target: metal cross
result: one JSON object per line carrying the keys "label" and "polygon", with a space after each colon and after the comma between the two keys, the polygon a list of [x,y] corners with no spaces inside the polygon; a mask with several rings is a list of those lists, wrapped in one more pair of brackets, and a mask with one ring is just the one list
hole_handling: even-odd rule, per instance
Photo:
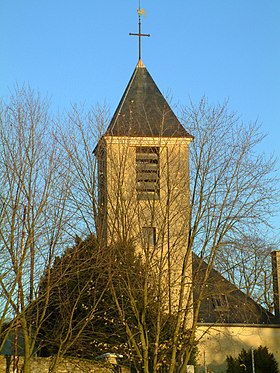
{"label": "metal cross", "polygon": [[142,16],[145,12],[143,8],[142,10],[140,7],[140,0],[139,2],[139,8],[137,9],[138,17],[138,33],[129,33],[130,36],[138,36],[138,40],[139,56],[139,60],[141,60],[141,37],[150,37],[150,34],[145,34],[141,33],[141,14]]}

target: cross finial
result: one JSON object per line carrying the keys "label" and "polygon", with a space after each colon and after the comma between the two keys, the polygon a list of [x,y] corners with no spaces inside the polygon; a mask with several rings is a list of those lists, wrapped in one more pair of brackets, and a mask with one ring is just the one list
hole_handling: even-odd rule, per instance
{"label": "cross finial", "polygon": [[130,36],[138,36],[138,46],[139,60],[141,60],[141,37],[145,36],[146,37],[150,37],[150,34],[145,34],[141,33],[141,16],[146,14],[144,9],[141,9],[140,0],[139,1],[139,8],[137,9],[138,17],[138,33],[129,33]]}

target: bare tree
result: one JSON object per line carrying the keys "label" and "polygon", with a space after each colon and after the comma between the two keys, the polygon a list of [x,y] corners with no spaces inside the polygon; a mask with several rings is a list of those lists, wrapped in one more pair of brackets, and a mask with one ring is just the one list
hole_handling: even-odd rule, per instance
{"label": "bare tree", "polygon": [[[65,224],[68,218],[65,212],[65,204],[67,200],[68,187],[67,182],[67,170],[62,177],[61,171],[60,156],[51,136],[51,119],[49,115],[47,102],[43,100],[29,88],[17,88],[15,92],[7,102],[3,102],[1,106],[1,126],[0,130],[1,152],[0,166],[1,174],[0,186],[1,209],[0,224],[1,250],[1,292],[6,302],[2,312],[2,318],[13,319],[13,326],[16,339],[20,329],[24,336],[24,372],[30,372],[30,359],[35,350],[36,337],[44,316],[44,311],[32,324],[29,318],[28,309],[31,303],[36,299],[39,279],[42,272],[49,273],[55,256],[64,244],[67,237],[65,230]],[[17,355],[17,341],[15,341],[15,350],[14,371],[18,370]],[[48,300],[48,294],[45,294],[46,304]]]}
{"label": "bare tree", "polygon": [[[215,263],[218,254],[223,251],[226,246],[238,245],[244,236],[258,227],[259,231],[266,228],[270,228],[268,222],[274,210],[277,199],[275,169],[275,160],[271,157],[267,158],[262,154],[258,153],[257,148],[265,136],[260,131],[260,126],[256,123],[246,124],[242,123],[236,114],[229,111],[226,104],[214,106],[209,105],[205,98],[197,105],[191,104],[191,106],[183,111],[183,121],[195,138],[191,152],[191,204],[192,208],[189,241],[189,245],[193,251],[197,252],[208,264],[201,287],[191,329],[193,342],[195,338],[195,333],[200,304],[202,300],[203,288]],[[182,372],[185,368],[188,359],[184,360]],[[189,348],[186,348],[186,358],[189,353]],[[194,285],[196,280],[196,273],[193,280]]]}
{"label": "bare tree", "polygon": [[[18,90],[8,103],[2,104],[0,133],[2,150],[1,155],[1,201],[0,232],[3,249],[1,253],[1,295],[4,301],[1,311],[3,320],[10,316],[23,331],[25,342],[25,357],[24,372],[30,372],[30,361],[38,335],[44,322],[53,290],[66,281],[65,271],[55,278],[52,271],[55,257],[69,242],[69,237],[91,233],[96,233],[101,257],[103,252],[108,265],[105,273],[106,293],[113,302],[114,314],[126,337],[127,355],[142,372],[157,372],[163,365],[168,373],[184,372],[197,343],[196,332],[200,306],[209,275],[215,266],[228,271],[228,277],[232,279],[231,262],[226,265],[222,259],[228,248],[238,248],[253,229],[269,229],[267,223],[275,205],[274,160],[256,152],[256,148],[263,138],[256,123],[245,125],[224,105],[210,106],[204,98],[197,106],[193,104],[183,110],[181,121],[195,138],[190,151],[190,178],[188,160],[188,141],[175,139],[171,141],[163,136],[140,143],[127,136],[115,144],[110,137],[99,139],[108,119],[108,110],[100,107],[90,112],[74,107],[67,116],[56,121],[56,128],[50,131],[50,119],[44,102],[28,90]],[[92,280],[90,275],[79,288],[80,292],[75,303],[64,297],[67,306],[64,310],[72,321],[64,325],[54,340],[58,347],[52,370],[63,355],[69,352],[98,312],[98,308],[104,296],[102,292],[88,314],[75,324],[76,307],[88,292]],[[199,265],[192,274],[192,254],[194,250],[203,261],[203,272]],[[195,306],[193,300],[193,288],[198,277],[201,286],[198,291]],[[133,240],[137,256],[127,256],[127,250]],[[44,292],[38,292],[39,278],[44,271]],[[257,288],[247,283],[250,296]],[[106,150],[107,164],[102,164],[103,150]],[[98,169],[93,150],[100,139],[95,155],[98,159]],[[32,326],[29,319],[31,307],[33,311]],[[140,198],[148,191],[150,198]],[[140,175],[151,173],[147,180]],[[104,141],[111,145],[102,149]],[[92,288],[92,296],[98,294]]]}
{"label": "bare tree", "polygon": [[[72,238],[66,251],[61,250],[62,259],[57,258],[50,266],[41,278],[40,289],[35,304],[35,311],[38,307],[38,317],[41,321],[38,338],[40,348],[43,354],[52,354],[53,358],[49,370],[54,373],[62,358],[79,350],[77,346],[82,339],[81,350],[85,349],[85,341],[89,326],[92,322],[93,316],[97,317],[96,309],[106,288],[108,281],[104,281],[99,286],[100,294],[95,289],[89,307],[87,304],[87,299],[94,289],[98,288],[101,281],[97,275],[104,262],[100,253],[100,260],[97,260],[100,243],[91,246],[89,252],[85,257],[83,253],[82,246],[78,244],[73,250],[68,249],[75,238],[80,243],[80,238],[91,237],[98,233],[98,221],[99,207],[97,193],[97,175],[96,160],[93,154],[93,150],[100,136],[101,130],[105,125],[108,112],[107,108],[98,106],[90,111],[86,111],[81,107],[73,106],[70,112],[54,120],[55,125],[53,130],[54,146],[60,156],[59,173],[63,183],[68,190],[63,199],[65,220],[64,229],[67,236]],[[34,318],[34,306],[31,312]],[[83,247],[88,246],[83,240]],[[47,295],[47,302],[44,300]]]}
{"label": "bare tree", "polygon": [[[71,220],[69,221],[68,232],[73,235],[73,239],[77,235],[85,237],[94,232],[98,235],[98,217],[99,213],[97,174],[97,164],[94,156],[93,151],[104,130],[108,124],[109,112],[108,107],[98,105],[90,110],[86,110],[82,107],[74,105],[71,110],[62,117],[56,120],[56,133],[55,131],[56,144],[59,148],[67,161],[66,165],[71,164],[71,178],[69,181],[69,194],[67,202],[67,208],[71,215]],[[62,163],[62,170],[65,168]]]}
{"label": "bare tree", "polygon": [[[104,294],[108,286],[108,281],[103,274],[106,270],[107,265],[99,249],[95,236],[92,235],[83,241],[77,238],[76,245],[72,248],[68,248],[61,258],[57,257],[51,270],[50,287],[48,276],[43,276],[40,282],[39,301],[39,308],[37,304],[35,310],[38,308],[44,310],[46,289],[51,288],[50,292],[49,301],[45,313],[45,317],[42,323],[39,333],[39,340],[41,341],[40,354],[44,356],[53,356],[49,369],[50,372],[55,372],[60,361],[66,355],[74,355],[82,357],[92,357],[92,353],[93,341],[97,332],[95,329],[94,321],[99,318],[99,303],[104,301]],[[89,329],[92,335],[88,338]]]}
{"label": "bare tree", "polygon": [[272,280],[271,257],[271,252],[275,249],[276,245],[271,237],[270,238],[271,243],[269,243],[269,234],[265,229],[262,233],[262,237],[259,237],[257,232],[250,236],[245,236],[240,240],[236,239],[236,241],[223,246],[223,249],[218,253],[215,266],[224,277],[234,284],[248,296],[252,298],[266,309],[273,313],[273,295]]}
{"label": "bare tree", "polygon": [[[120,259],[122,249],[131,239],[135,240],[145,268],[136,288],[130,265],[120,272],[121,279],[115,283],[115,266],[111,276],[111,290],[119,316],[127,334],[130,356],[135,362],[136,366],[145,372],[158,371],[161,366],[168,363],[168,372],[183,372],[197,343],[196,330],[200,307],[209,275],[228,248],[239,247],[244,238],[257,227],[259,231],[270,227],[267,223],[274,209],[276,200],[274,167],[276,161],[256,152],[263,136],[257,123],[243,124],[236,114],[230,112],[226,105],[210,106],[205,98],[197,105],[191,104],[189,108],[183,108],[181,121],[195,138],[190,151],[190,178],[186,151],[178,151],[183,144],[175,140],[169,148],[164,137],[153,140],[148,144],[153,153],[147,156],[160,159],[159,173],[160,177],[160,193],[166,197],[158,199],[156,195],[157,175],[153,180],[153,196],[140,203],[135,196],[137,173],[137,146],[139,150],[139,159],[146,157],[141,148],[147,146],[144,139],[141,145],[127,135],[122,142],[106,148],[107,165],[102,164],[102,145],[95,153],[99,159],[99,187],[105,198],[97,198],[97,167],[91,151],[100,135],[93,124],[107,122],[102,115],[82,115],[76,108],[69,117],[70,129],[64,132],[59,141],[74,164],[71,199],[72,211],[78,212],[79,221],[84,227],[91,221],[88,227],[94,226],[99,238],[106,236],[108,247],[116,247]],[[207,264],[191,273],[193,250]],[[192,293],[198,277],[201,284],[194,307]],[[154,240],[153,226],[157,226],[157,241]],[[116,249],[112,250],[111,264],[115,261]],[[127,318],[127,303],[131,312]],[[230,277],[230,269],[226,265],[223,269],[228,271]],[[190,195],[187,193],[190,179]],[[105,180],[103,166],[107,171]],[[152,312],[152,333],[150,318]],[[125,293],[126,303],[122,302]],[[89,135],[93,129],[95,135]],[[100,225],[100,215],[103,219]],[[142,295],[140,302],[139,291]]]}
{"label": "bare tree", "polygon": [[[274,209],[276,200],[274,167],[275,163],[274,159],[257,153],[257,147],[264,137],[257,123],[245,124],[240,121],[236,114],[230,112],[225,105],[210,106],[205,98],[197,106],[193,104],[183,111],[182,120],[188,130],[195,138],[190,153],[191,174],[190,179],[190,210],[182,195],[182,190],[188,195],[186,186],[189,179],[188,168],[182,165],[187,162],[178,152],[179,142],[175,143],[173,150],[169,149],[169,161],[159,149],[161,184],[161,191],[167,198],[162,199],[150,198],[145,204],[135,200],[135,158],[133,148],[146,145],[145,140],[139,145],[128,138],[124,139],[121,145],[107,146],[106,203],[108,236],[112,242],[117,238],[125,242],[128,237],[134,237],[140,244],[146,269],[142,286],[143,299],[140,306],[128,275],[124,277],[124,285],[134,311],[137,328],[137,333],[133,332],[125,317],[125,310],[113,285],[113,292],[120,316],[124,322],[131,346],[144,372],[157,371],[164,360],[159,359],[159,349],[164,349],[160,342],[166,320],[162,315],[167,311],[172,318],[171,334],[169,336],[170,345],[167,349],[168,361],[168,372],[185,372],[191,353],[197,344],[196,335],[196,328],[205,286],[218,256],[226,246],[237,246],[245,235],[257,227],[261,230],[270,227],[267,223]],[[158,313],[153,317],[157,321],[155,334],[149,333],[148,312],[152,298],[148,294],[151,277],[155,278],[157,305]],[[141,227],[147,218],[147,227],[152,227],[154,222],[162,236],[155,245],[141,242]],[[207,266],[203,268],[203,276],[202,280],[200,265],[190,279],[192,256],[192,251],[197,252]],[[192,289],[199,275],[201,288],[198,290],[195,308],[193,303]],[[165,139],[161,138],[148,146],[158,147],[162,149],[166,147]],[[176,300],[171,296],[171,292],[176,293]],[[179,177],[170,178],[171,172]],[[161,223],[155,221],[160,216]],[[172,273],[173,279],[168,275]]]}

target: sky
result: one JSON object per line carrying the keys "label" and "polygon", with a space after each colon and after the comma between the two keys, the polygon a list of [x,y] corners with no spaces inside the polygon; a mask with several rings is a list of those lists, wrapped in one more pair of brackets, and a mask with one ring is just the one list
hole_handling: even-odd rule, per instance
{"label": "sky", "polygon": [[[171,95],[174,105],[187,105],[190,99],[196,102],[204,95],[214,104],[229,100],[229,107],[238,113],[244,122],[258,120],[267,136],[263,143],[262,150],[269,154],[273,153],[280,159],[280,0],[274,0],[162,0],[141,0],[140,7],[145,9],[146,15],[142,20],[142,32],[151,34],[151,38],[143,38],[142,49],[142,59],[163,94]],[[138,0],[103,1],[85,0],[0,0],[0,97],[7,97],[17,84],[28,84],[42,95],[50,98],[54,110],[68,109],[72,103],[82,103],[89,106],[106,103],[114,112],[138,60],[138,39],[127,34],[138,31],[137,9],[139,5]],[[280,230],[280,212],[276,219],[276,225]]]}

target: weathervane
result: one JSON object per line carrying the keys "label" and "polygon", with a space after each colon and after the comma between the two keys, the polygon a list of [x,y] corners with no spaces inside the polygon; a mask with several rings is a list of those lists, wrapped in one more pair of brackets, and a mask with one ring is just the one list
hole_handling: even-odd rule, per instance
{"label": "weathervane", "polygon": [[146,14],[144,9],[141,9],[140,2],[140,0],[139,1],[139,8],[137,9],[138,17],[138,33],[129,33],[130,36],[138,36],[138,38],[139,60],[141,60],[141,37],[145,36],[146,37],[150,37],[150,34],[145,34],[141,33],[141,16]]}

